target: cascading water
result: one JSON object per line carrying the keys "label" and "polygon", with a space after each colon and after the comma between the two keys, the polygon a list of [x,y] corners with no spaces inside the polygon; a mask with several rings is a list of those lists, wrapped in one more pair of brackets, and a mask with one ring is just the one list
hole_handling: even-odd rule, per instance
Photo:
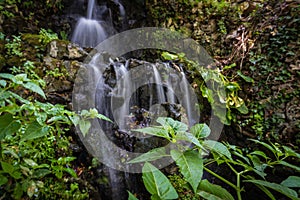
{"label": "cascading water", "polygon": [[[103,56],[99,53],[94,55],[88,65],[97,84],[95,96],[95,105],[99,113],[103,114],[114,121],[115,123],[99,120],[99,124],[109,139],[120,147],[129,151],[136,152],[146,152],[152,149],[153,147],[162,145],[162,141],[157,141],[157,138],[135,138],[129,131],[132,125],[140,128],[154,123],[155,117],[162,116],[169,116],[171,112],[177,112],[174,105],[181,104],[185,109],[185,116],[191,126],[195,121],[193,113],[195,109],[190,103],[191,95],[188,80],[183,72],[178,73],[170,72],[166,77],[161,75],[163,71],[172,71],[172,66],[166,63],[147,64],[148,82],[142,88],[137,88],[138,84],[134,81],[136,77],[128,74],[131,68],[135,65],[132,59],[120,61],[112,60],[103,63]],[[98,7],[94,0],[88,0],[87,13],[86,17],[81,17],[77,23],[72,39],[73,42],[78,44],[83,47],[93,47],[108,37],[107,30],[109,26],[113,27],[111,10],[106,7],[106,5]],[[119,200],[126,199],[127,194],[127,190],[139,193],[145,192],[142,186],[140,175],[123,172],[104,166],[100,175],[108,178],[109,188],[106,188],[102,198],[107,199],[115,199]],[[114,153],[107,146],[99,147],[103,156],[104,164],[111,162]],[[121,19],[124,20],[126,17],[125,9],[119,0],[114,0],[114,4],[118,5]],[[92,140],[91,143],[98,144],[97,140]],[[180,111],[174,115],[181,116]],[[135,93],[131,93],[131,91],[139,91]],[[106,18],[102,17],[105,12]],[[136,76],[142,76],[137,73]],[[141,65],[145,63],[137,63]],[[182,99],[181,103],[178,99]],[[169,106],[169,110],[165,108]]]}
{"label": "cascading water", "polygon": [[190,126],[191,126],[196,123],[193,121],[195,120],[192,115],[192,105],[190,103],[190,97],[189,84],[187,80],[184,72],[181,72],[182,77],[180,85],[181,92],[182,90],[184,94],[183,101],[183,106],[185,107],[188,119],[188,122]]}
{"label": "cascading water", "polygon": [[[93,102],[98,112],[112,119],[115,123],[99,120],[98,123],[103,131],[104,135],[99,134],[96,129],[85,137],[83,137],[83,141],[91,145],[86,149],[97,147],[94,149],[95,155],[101,155],[100,159],[103,164],[98,173],[99,177],[106,177],[108,181],[106,185],[99,184],[100,191],[103,199],[115,199],[120,200],[127,199],[127,190],[140,194],[146,194],[145,190],[142,186],[142,180],[140,174],[131,173],[130,166],[126,166],[126,170],[123,168],[118,168],[119,162],[125,162],[128,158],[126,153],[120,151],[113,147],[112,143],[127,152],[141,153],[146,152],[156,147],[165,146],[167,142],[154,137],[150,137],[142,135],[135,135],[131,129],[140,128],[154,124],[156,118],[161,116],[172,117],[177,120],[186,119],[193,120],[193,105],[190,105],[188,99],[191,98],[189,90],[189,84],[183,73],[174,70],[173,66],[165,63],[150,63],[133,59],[126,60],[121,58],[111,59],[104,53],[97,53],[91,59],[84,71],[89,75],[91,81],[88,85],[84,85],[83,90],[87,92],[88,100],[82,96],[80,91],[76,92],[75,99],[79,98],[78,104],[86,102]],[[112,163],[117,163],[118,167],[108,167]],[[95,88],[95,93],[90,93],[89,88]],[[108,141],[102,142],[104,137],[108,137]],[[179,104],[183,105],[186,111],[184,112]],[[123,161],[119,158],[125,158],[125,161]],[[148,100],[152,97],[152,101]]]}
{"label": "cascading water", "polygon": [[154,81],[156,84],[156,88],[157,98],[158,104],[164,103],[166,102],[165,95],[162,84],[163,84],[159,73],[156,66],[154,64],[153,67],[154,77]]}
{"label": "cascading water", "polygon": [[77,23],[71,40],[75,43],[78,44],[83,47],[94,47],[102,41],[107,38],[107,34],[103,27],[105,27],[101,24],[106,23],[103,21],[99,21],[95,18],[94,13],[96,13],[96,5],[95,0],[89,0],[88,3],[87,16],[85,17],[81,17],[78,21]]}

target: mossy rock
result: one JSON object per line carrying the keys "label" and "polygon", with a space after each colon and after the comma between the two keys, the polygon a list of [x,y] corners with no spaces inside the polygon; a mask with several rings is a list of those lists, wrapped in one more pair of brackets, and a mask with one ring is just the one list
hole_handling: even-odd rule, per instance
{"label": "mossy rock", "polygon": [[25,33],[27,34],[22,34],[22,41],[24,41],[26,43],[31,45],[32,46],[42,46],[42,45],[40,41],[40,36],[36,34]]}

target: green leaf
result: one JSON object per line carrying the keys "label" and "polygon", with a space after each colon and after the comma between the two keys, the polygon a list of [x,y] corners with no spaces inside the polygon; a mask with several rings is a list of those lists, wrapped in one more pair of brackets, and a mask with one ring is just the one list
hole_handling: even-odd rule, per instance
{"label": "green leaf", "polygon": [[2,160],[1,165],[3,172],[7,173],[12,177],[16,179],[20,179],[22,174],[18,171],[15,171],[15,170],[14,166],[6,162],[3,162]]}
{"label": "green leaf", "polygon": [[220,198],[219,197],[214,195],[214,194],[209,193],[205,191],[199,191],[197,194],[201,196],[203,198],[207,200],[224,200]]}
{"label": "green leaf", "polygon": [[249,111],[246,105],[245,104],[244,102],[243,104],[238,107],[235,108],[242,114],[247,114]]}
{"label": "green leaf", "polygon": [[204,146],[208,149],[212,150],[212,151],[217,153],[217,154],[226,156],[227,158],[232,159],[231,157],[231,153],[230,152],[227,148],[226,146],[219,142],[211,140],[206,140],[203,142],[203,146]]}
{"label": "green leaf", "polygon": [[177,199],[178,195],[176,191],[166,176],[150,163],[145,163],[145,164],[142,170],[143,174],[142,178],[145,186],[149,193],[153,195],[157,195],[160,199]]}
{"label": "green leaf", "polygon": [[6,78],[4,79],[14,80],[14,75],[6,73],[0,73],[0,78]]}
{"label": "green leaf", "polygon": [[6,87],[7,83],[5,80],[0,80],[0,86],[5,87]]}
{"label": "green leaf", "polygon": [[161,54],[164,59],[167,60],[173,60],[178,59],[178,56],[170,53],[168,52],[164,52]]}
{"label": "green leaf", "polygon": [[276,149],[273,148],[273,147],[266,143],[258,140],[253,139],[249,139],[249,140],[254,142],[260,144],[268,149],[276,156]]}
{"label": "green leaf", "polygon": [[272,189],[283,194],[284,195],[294,200],[298,199],[298,195],[297,192],[283,185],[277,184],[278,183],[273,183],[262,180],[246,180],[243,182],[248,182],[253,183],[255,184],[264,186]]}
{"label": "green leaf", "polygon": [[98,114],[95,116],[99,119],[105,120],[113,123],[113,121],[107,117],[101,114]]}
{"label": "green leaf", "polygon": [[79,128],[82,133],[84,137],[86,136],[91,126],[91,122],[89,120],[85,119],[80,119],[79,122]]}
{"label": "green leaf", "polygon": [[252,83],[254,83],[254,79],[253,79],[250,77],[245,75],[239,70],[238,69],[237,74],[247,82]]}
{"label": "green leaf", "polygon": [[28,140],[31,140],[39,138],[44,136],[48,134],[50,129],[50,127],[48,126],[42,126],[36,121],[32,122],[34,123],[29,124],[29,125],[25,131],[25,132],[21,140],[21,142]]}
{"label": "green leaf", "polygon": [[24,159],[24,162],[28,165],[32,167],[38,166],[38,164],[32,160],[30,159]]}
{"label": "green leaf", "polygon": [[80,118],[79,116],[75,114],[74,116],[69,116],[69,118],[72,122],[74,125],[75,126],[77,126],[79,124]]}
{"label": "green leaf", "polygon": [[278,163],[287,167],[294,169],[299,172],[300,172],[300,167],[299,167],[295,165],[293,165],[282,160],[278,161]]}
{"label": "green leaf", "polygon": [[7,183],[8,181],[8,180],[5,176],[1,175],[0,176],[0,186],[1,186]]}
{"label": "green leaf", "polygon": [[45,93],[43,91],[38,85],[32,82],[28,82],[22,85],[24,86],[24,87],[32,91],[33,92],[37,93],[38,94],[44,98],[45,100],[46,98]]}
{"label": "green leaf", "polygon": [[22,85],[24,84],[24,81],[31,81],[27,78],[27,74],[26,74],[22,73],[24,74],[19,74],[15,75],[13,79],[12,80],[13,82],[17,84]]}
{"label": "green leaf", "polygon": [[3,162],[2,160],[1,164],[2,170],[7,173],[12,174],[14,170],[14,167],[10,164],[6,162]]}
{"label": "green leaf", "polygon": [[230,91],[236,91],[240,90],[240,87],[238,83],[234,82],[229,82],[225,84],[226,89],[228,89]]}
{"label": "green leaf", "polygon": [[22,176],[21,172],[17,171],[14,171],[14,172],[10,174],[14,179],[18,179],[22,178]]}
{"label": "green leaf", "polygon": [[218,185],[213,184],[209,182],[209,181],[205,179],[200,182],[199,188],[197,194],[198,194],[202,197],[209,200],[234,200],[234,197],[225,189]]}
{"label": "green leaf", "polygon": [[6,115],[0,116],[0,140],[1,140],[6,137],[4,136],[12,135],[12,134],[17,132],[20,128],[21,127],[21,123],[13,118],[13,115],[9,114],[4,114]]}
{"label": "green leaf", "polygon": [[292,149],[286,146],[282,146],[285,151],[285,156],[292,156],[297,158],[300,159],[300,154],[296,152]]}
{"label": "green leaf", "polygon": [[281,185],[288,187],[293,187],[300,188],[300,177],[298,176],[289,176],[288,178],[281,182]]}
{"label": "green leaf", "polygon": [[193,126],[192,126],[190,130],[191,133],[197,138],[205,138],[209,136],[211,131],[209,127],[205,124],[197,124]]}
{"label": "green leaf", "polygon": [[128,200],[138,200],[131,192],[127,191],[128,193]]}
{"label": "green leaf", "polygon": [[73,169],[69,168],[64,168],[63,170],[71,175],[72,177],[77,178],[77,175]]}
{"label": "green leaf", "polygon": [[213,95],[213,92],[205,86],[203,84],[200,89],[201,89],[202,95],[203,97],[207,98],[207,99],[211,105],[212,104],[214,103]]}
{"label": "green leaf", "polygon": [[158,117],[156,121],[162,125],[166,130],[169,126],[170,127],[176,132],[183,132],[188,130],[188,126],[185,124],[179,121],[177,121],[171,118],[167,117]]}
{"label": "green leaf", "polygon": [[224,70],[230,69],[236,66],[236,63],[233,63],[229,65],[225,65],[223,69]]}
{"label": "green leaf", "polygon": [[34,171],[32,176],[34,177],[32,178],[42,178],[47,175],[51,173],[51,171],[47,169],[39,169],[35,171]]}
{"label": "green leaf", "polygon": [[198,152],[191,150],[183,153],[176,150],[171,150],[171,155],[173,159],[176,163],[179,168],[181,173],[184,177],[187,182],[192,186],[194,192],[196,193],[199,184],[202,178],[203,172],[203,160]]}
{"label": "green leaf", "polygon": [[185,132],[181,132],[176,135],[176,140],[180,140],[187,141],[194,144],[198,147],[202,149],[204,148],[200,143],[199,141],[193,134]]}
{"label": "green leaf", "polygon": [[264,159],[268,159],[268,158],[264,152],[260,151],[254,151],[249,154],[253,155],[257,155],[263,157]]}
{"label": "green leaf", "polygon": [[37,187],[34,181],[30,181],[28,185],[27,192],[27,194],[30,198],[35,194]]}
{"label": "green leaf", "polygon": [[155,136],[164,138],[169,139],[170,139],[169,135],[167,130],[166,130],[161,127],[145,127],[147,128],[137,129],[132,130],[134,131],[141,132],[147,134]]}
{"label": "green leaf", "polygon": [[157,160],[163,157],[170,156],[166,154],[166,150],[165,147],[160,147],[162,148],[156,148],[151,150],[146,153],[142,154],[142,155],[135,158],[129,161],[128,163],[132,163],[147,162]]}

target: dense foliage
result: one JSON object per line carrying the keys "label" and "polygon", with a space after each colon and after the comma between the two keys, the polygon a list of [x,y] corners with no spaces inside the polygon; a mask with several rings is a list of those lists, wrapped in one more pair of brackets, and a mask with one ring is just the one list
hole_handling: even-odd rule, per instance
{"label": "dense foliage", "polygon": [[[204,47],[215,60],[215,68],[208,71],[194,62],[186,59],[184,55],[164,52],[160,58],[182,65],[197,94],[207,100],[208,104],[220,119],[226,125],[222,143],[208,139],[211,130],[204,123],[188,128],[186,124],[169,118],[157,118],[159,126],[136,130],[143,133],[162,138],[175,146],[170,152],[164,147],[154,149],[129,162],[144,163],[142,179],[150,199],[249,199],[249,194],[268,199],[299,199],[300,191],[300,157],[299,153],[300,135],[300,112],[299,33],[299,2],[295,0],[266,1],[196,0],[147,0],[145,4],[148,25],[173,29],[192,37]],[[95,118],[110,120],[97,113],[96,109],[86,110],[76,114],[68,109],[68,100],[61,101],[64,105],[49,100],[49,95],[45,91],[46,85],[45,80],[68,80],[70,75],[56,61],[51,69],[44,67],[45,57],[49,50],[49,42],[60,39],[67,40],[71,24],[62,24],[59,17],[67,1],[59,0],[39,0],[35,1],[7,0],[0,0],[0,170],[0,199],[91,199],[91,193],[97,190],[92,185],[107,181],[105,177],[95,180],[90,162],[81,164],[70,146],[74,143],[80,143],[74,129],[75,124],[85,136],[91,125],[88,119]],[[175,172],[170,173],[165,170],[158,170],[151,162],[165,157],[172,158],[175,163]],[[207,81],[217,82],[226,87],[224,94],[222,88],[215,87],[216,94],[203,83]],[[218,113],[218,105],[227,107],[227,114]],[[144,195],[129,193],[129,199],[135,199]],[[144,1],[135,1],[140,5],[144,5]],[[207,105],[199,105],[199,110]]]}

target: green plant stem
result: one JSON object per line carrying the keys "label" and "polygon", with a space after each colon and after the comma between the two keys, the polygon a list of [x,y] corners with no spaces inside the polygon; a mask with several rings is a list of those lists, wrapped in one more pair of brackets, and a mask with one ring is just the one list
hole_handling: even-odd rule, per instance
{"label": "green plant stem", "polygon": [[219,179],[230,186],[236,190],[238,189],[236,185],[235,185],[229,181],[217,174],[205,167],[204,166],[204,170],[206,170],[206,171]]}
{"label": "green plant stem", "polygon": [[236,189],[238,200],[242,200],[241,194],[240,181],[240,175],[244,172],[239,172],[241,173],[237,173],[237,191]]}

